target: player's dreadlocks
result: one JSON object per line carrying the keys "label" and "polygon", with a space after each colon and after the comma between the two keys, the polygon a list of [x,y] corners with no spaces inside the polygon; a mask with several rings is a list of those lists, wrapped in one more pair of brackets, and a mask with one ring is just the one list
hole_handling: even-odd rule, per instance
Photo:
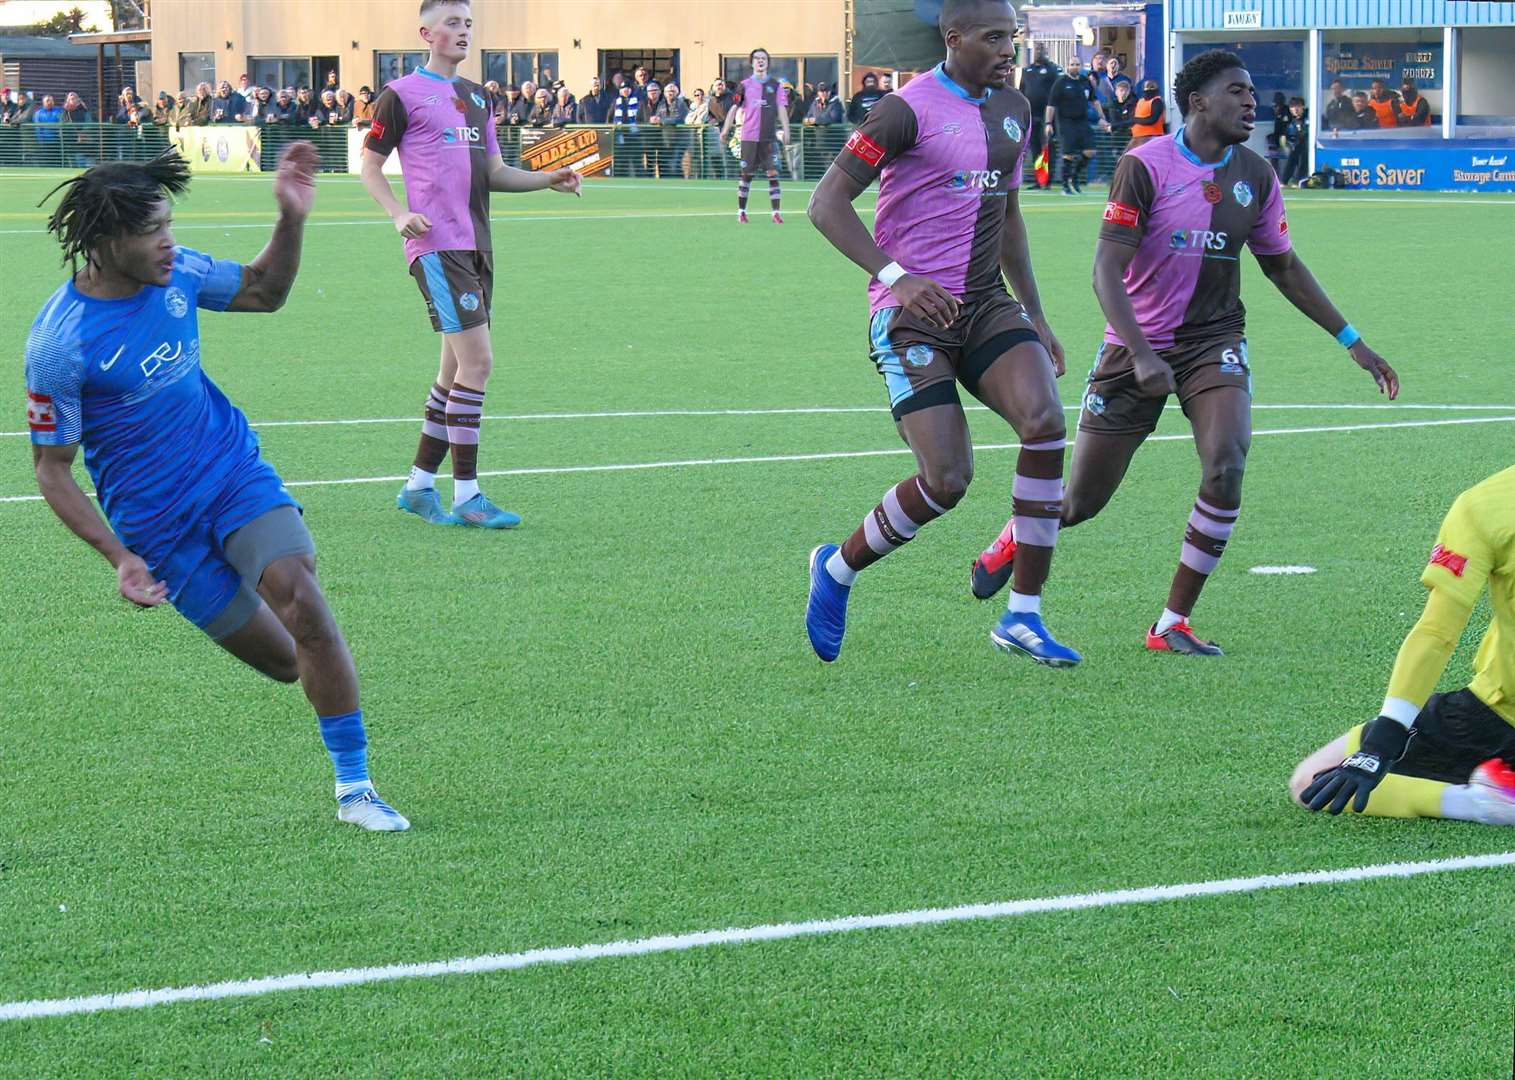
{"label": "player's dreadlocks", "polygon": [[126,233],[144,232],[159,201],[185,192],[191,179],[188,163],[172,147],[144,164],[120,162],[95,166],[53,188],[38,205],[43,205],[60,190],[67,190],[48,221],[48,230],[57,236],[63,250],[62,258],[78,272],[77,259],[82,255],[88,260],[89,252],[103,240]]}
{"label": "player's dreadlocks", "polygon": [[1204,85],[1222,71],[1233,68],[1245,68],[1245,63],[1239,55],[1228,51],[1216,49],[1203,52],[1184,64],[1175,81],[1174,92],[1182,116],[1187,116],[1189,109],[1190,94],[1201,91]]}

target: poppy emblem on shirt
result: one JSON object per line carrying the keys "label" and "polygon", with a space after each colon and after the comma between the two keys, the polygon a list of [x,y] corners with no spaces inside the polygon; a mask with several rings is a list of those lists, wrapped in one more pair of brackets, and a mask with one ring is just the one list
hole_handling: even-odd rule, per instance
{"label": "poppy emblem on shirt", "polygon": [[52,432],[56,430],[56,416],[50,395],[34,392],[27,392],[27,419],[30,430],[38,432]]}
{"label": "poppy emblem on shirt", "polygon": [[176,286],[167,290],[165,294],[165,306],[170,315],[176,319],[184,317],[188,311],[188,301],[184,292]]}
{"label": "poppy emblem on shirt", "polygon": [[1021,127],[1015,119],[1010,117],[1005,117],[1003,123],[1003,128],[1006,135],[1011,141],[1019,142],[1022,138],[1023,133]]}
{"label": "poppy emblem on shirt", "polygon": [[1211,205],[1215,205],[1219,203],[1223,197],[1222,192],[1219,186],[1213,182],[1208,181],[1203,184],[1202,190],[1205,201]]}
{"label": "poppy emblem on shirt", "polygon": [[1251,186],[1244,180],[1239,180],[1232,189],[1233,195],[1238,204],[1244,208],[1249,206],[1253,200],[1254,196]]}
{"label": "poppy emblem on shirt", "polygon": [[1433,549],[1429,561],[1429,565],[1443,567],[1460,579],[1464,574],[1468,558],[1449,549],[1438,543]]}
{"label": "poppy emblem on shirt", "polygon": [[454,98],[453,103],[456,110],[461,114],[466,114],[467,110],[467,104],[462,98]]}

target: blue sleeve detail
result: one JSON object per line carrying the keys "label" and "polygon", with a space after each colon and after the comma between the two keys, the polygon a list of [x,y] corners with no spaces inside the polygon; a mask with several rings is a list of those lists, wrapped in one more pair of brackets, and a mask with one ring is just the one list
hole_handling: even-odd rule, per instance
{"label": "blue sleeve detail", "polygon": [[33,328],[28,340],[25,356],[28,425],[31,442],[40,445],[70,445],[82,441],[82,408],[81,401],[85,361],[75,342],[43,323]]}
{"label": "blue sleeve detail", "polygon": [[219,260],[200,252],[180,247],[176,253],[175,269],[193,279],[197,288],[197,307],[223,312],[241,288],[242,274],[242,264],[227,260]]}

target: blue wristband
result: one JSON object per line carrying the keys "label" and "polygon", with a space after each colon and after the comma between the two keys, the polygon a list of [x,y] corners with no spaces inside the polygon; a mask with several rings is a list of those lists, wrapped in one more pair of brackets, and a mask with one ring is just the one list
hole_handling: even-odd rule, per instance
{"label": "blue wristband", "polygon": [[1359,341],[1361,340],[1361,334],[1348,322],[1336,336],[1338,343],[1344,347],[1349,349]]}

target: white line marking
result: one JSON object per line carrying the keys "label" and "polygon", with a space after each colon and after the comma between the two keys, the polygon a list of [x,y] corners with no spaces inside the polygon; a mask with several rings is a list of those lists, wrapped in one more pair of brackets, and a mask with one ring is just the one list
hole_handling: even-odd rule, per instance
{"label": "white line marking", "polygon": [[[890,449],[655,461],[651,462],[537,467],[479,471],[480,478],[555,475],[608,472],[628,472],[706,466],[800,462],[888,456],[904,456],[913,454],[908,447]],[[1510,422],[1515,422],[1515,415],[1502,416],[1390,422],[1386,423],[1254,430],[1253,437],[1296,434],[1341,433],[1402,428],[1415,428]],[[343,486],[404,481],[408,474],[316,480],[284,481],[287,488]],[[0,497],[0,504],[41,502],[42,495],[13,495]],[[1020,443],[975,444],[975,451],[994,451],[1020,449]],[[1150,436],[1146,442],[1192,441],[1192,433]],[[1069,445],[1075,445],[1075,439],[1068,439]]]}
{"label": "white line marking", "polygon": [[1249,573],[1260,575],[1307,575],[1317,573],[1316,568],[1305,565],[1259,565],[1250,568]]}
{"label": "white line marking", "polygon": [[[516,422],[627,418],[634,419],[657,418],[867,414],[889,413],[888,406],[822,406],[800,407],[625,410],[484,415],[481,422]],[[1504,405],[1408,404],[1351,404],[1306,403],[1302,404],[1253,404],[1252,410],[1299,411],[1404,411],[1515,412],[1515,404]],[[401,424],[420,424],[419,416],[364,418],[248,421],[254,429]],[[0,431],[0,438],[28,436],[27,430]],[[986,406],[970,404],[963,407],[966,412],[990,412]],[[1063,405],[1064,412],[1078,412],[1081,405]],[[1181,412],[1181,405],[1169,404],[1164,411]]]}
{"label": "white line marking", "polygon": [[181,1002],[261,996],[291,990],[322,989],[400,980],[517,970],[536,966],[672,952],[711,946],[782,940],[863,930],[914,927],[1248,893],[1310,885],[1330,885],[1515,865],[1515,851],[1426,861],[1374,864],[1348,868],[1265,875],[929,909],[663,935],[641,939],[456,958],[450,960],[299,973],[217,983],[0,1004],[0,1022],[134,1009]]}

